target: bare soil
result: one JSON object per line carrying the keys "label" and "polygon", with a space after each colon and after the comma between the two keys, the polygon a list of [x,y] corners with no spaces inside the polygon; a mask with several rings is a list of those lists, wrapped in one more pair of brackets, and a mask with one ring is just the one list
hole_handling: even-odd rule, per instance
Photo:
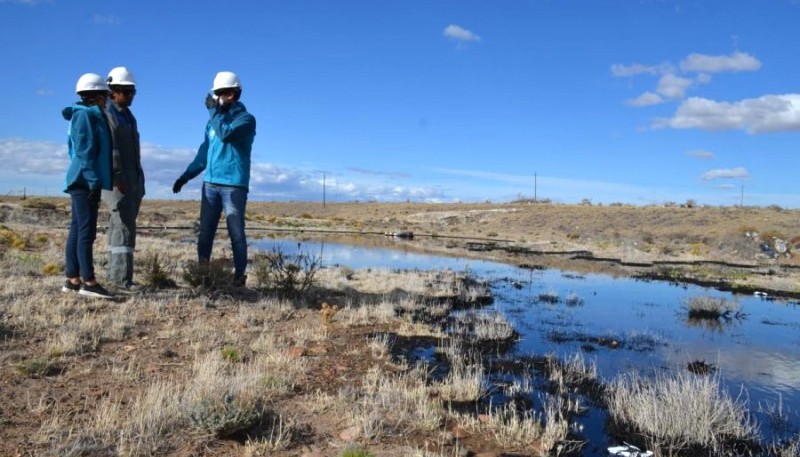
{"label": "bare soil", "polygon": [[[348,203],[342,204],[249,202],[247,215],[249,236],[285,236],[333,239],[365,244],[383,242],[393,234],[413,235],[413,239],[402,240],[404,248],[456,256],[470,256],[518,264],[622,275],[645,275],[678,281],[703,282],[748,293],[764,291],[775,296],[797,297],[800,290],[800,252],[774,255],[762,245],[774,246],[774,239],[789,241],[800,235],[799,212],[774,208],[707,208],[518,204],[411,204]],[[1,198],[0,225],[29,237],[23,253],[0,256],[4,277],[0,286],[0,456],[53,455],[59,444],[42,438],[40,428],[55,416],[64,417],[68,427],[79,428],[89,421],[100,398],[132,396],[153,379],[186,379],[196,354],[191,341],[175,337],[185,325],[226,328],[237,332],[235,315],[241,303],[256,303],[259,295],[246,292],[224,299],[210,300],[187,293],[186,286],[150,292],[148,297],[133,297],[95,304],[98,313],[113,313],[144,300],[167,303],[159,312],[139,313],[133,328],[124,338],[100,342],[95,351],[58,358],[47,371],[34,376],[16,369],[21,362],[45,355],[48,336],[16,326],[9,309],[32,291],[16,281],[34,282],[36,289],[52,290],[52,303],[78,299],[60,293],[61,276],[49,276],[19,263],[26,255],[43,257],[46,262],[64,262],[60,253],[69,219],[68,200],[60,198],[34,199]],[[291,412],[299,425],[295,445],[272,456],[338,456],[346,444],[346,418],[335,412],[309,408],[307,398],[317,391],[333,395],[342,388],[360,382],[369,368],[396,369],[390,360],[373,355],[367,347],[368,336],[395,330],[389,327],[346,327],[333,323],[325,340],[293,348],[291,355],[308,359],[313,370],[296,384],[293,392],[269,407],[279,413]],[[176,240],[190,238],[199,212],[199,201],[145,201],[140,216],[140,245],[157,238]],[[451,439],[457,433],[464,455],[532,455],[527,453],[504,454],[486,439],[464,433],[456,424],[447,424],[439,436],[393,436],[377,442],[356,439],[375,456],[406,456],[410,445],[420,448],[435,442],[453,455]],[[244,455],[243,437],[216,438],[189,431],[173,440],[171,448],[153,450],[153,455],[205,456],[239,456]],[[280,334],[290,335],[298,328],[320,324],[320,303],[339,299],[334,292],[306,298],[290,318],[270,324]],[[246,326],[239,329],[241,338],[254,340],[258,333]],[[97,449],[76,455],[116,455],[110,450]],[[48,246],[37,246],[32,240],[39,235],[49,236]],[[0,250],[9,251],[14,247],[0,242]]]}

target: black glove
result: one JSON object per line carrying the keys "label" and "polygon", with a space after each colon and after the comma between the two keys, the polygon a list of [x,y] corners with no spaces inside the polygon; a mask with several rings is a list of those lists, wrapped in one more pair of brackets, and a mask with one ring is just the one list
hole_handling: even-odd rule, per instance
{"label": "black glove", "polygon": [[89,202],[91,206],[99,206],[99,205],[101,198],[101,190],[99,189],[95,189],[91,190],[91,188],[88,192],[87,197]]}
{"label": "black glove", "polygon": [[172,189],[174,193],[178,193],[180,192],[182,188],[187,182],[184,178],[180,177],[175,182]]}
{"label": "black glove", "polygon": [[214,98],[211,94],[207,94],[206,98],[205,99],[205,106],[207,109],[211,109],[217,107],[217,99]]}

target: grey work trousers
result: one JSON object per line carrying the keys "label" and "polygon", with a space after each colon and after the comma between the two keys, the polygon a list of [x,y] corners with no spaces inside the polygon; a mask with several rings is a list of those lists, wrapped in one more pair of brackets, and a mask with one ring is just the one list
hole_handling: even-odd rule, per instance
{"label": "grey work trousers", "polygon": [[107,249],[109,254],[107,272],[107,280],[114,285],[122,287],[130,286],[133,281],[134,266],[133,257],[136,241],[136,222],[142,199],[141,193],[130,190],[124,194],[115,189],[111,191],[103,191],[103,199],[108,206],[110,213],[109,224],[107,234]]}

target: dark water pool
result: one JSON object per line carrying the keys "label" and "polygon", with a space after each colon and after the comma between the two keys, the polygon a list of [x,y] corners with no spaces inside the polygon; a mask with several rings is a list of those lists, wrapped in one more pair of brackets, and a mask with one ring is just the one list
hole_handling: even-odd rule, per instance
{"label": "dark water pool", "polygon": [[[355,269],[374,268],[468,271],[491,284],[495,300],[486,310],[502,312],[522,336],[514,350],[517,355],[553,355],[566,357],[582,351],[586,359],[595,361],[601,378],[607,381],[622,372],[680,371],[693,361],[704,361],[717,369],[724,386],[735,399],[744,390],[750,410],[759,422],[766,441],[796,433],[800,426],[800,303],[772,300],[760,297],[737,295],[692,285],[678,285],[656,281],[644,281],[593,274],[582,275],[552,269],[530,270],[494,262],[420,254],[402,249],[402,242],[394,248],[367,248],[336,243],[303,242],[284,240],[258,240],[255,248],[266,251],[277,248],[288,255],[298,251],[321,257],[324,265],[345,265]],[[692,322],[687,318],[686,301],[696,297],[723,298],[740,306],[741,316],[710,325],[707,321]],[[583,429],[592,444],[584,449],[584,455],[608,455],[601,451],[610,444],[602,434],[602,411],[594,410],[578,420],[587,421]],[[764,410],[780,404],[787,422],[776,428]],[[598,337],[623,343],[615,348],[596,343]]]}

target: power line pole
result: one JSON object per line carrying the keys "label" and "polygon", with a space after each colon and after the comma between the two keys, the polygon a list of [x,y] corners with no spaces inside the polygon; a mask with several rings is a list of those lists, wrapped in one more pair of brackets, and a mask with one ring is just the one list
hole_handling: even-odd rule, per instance
{"label": "power line pole", "polygon": [[740,203],[740,207],[744,208],[743,207],[743,203],[744,189],[744,185],[742,180],[741,187]]}

